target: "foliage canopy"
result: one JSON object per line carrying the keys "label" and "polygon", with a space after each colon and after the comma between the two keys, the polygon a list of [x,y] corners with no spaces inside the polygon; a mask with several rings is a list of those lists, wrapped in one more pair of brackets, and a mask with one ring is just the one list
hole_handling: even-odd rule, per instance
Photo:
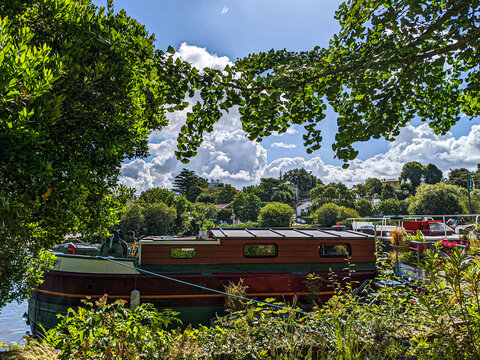
{"label": "foliage canopy", "polygon": [[[154,37],[141,25],[122,11],[114,13],[113,9],[99,9],[87,1],[47,0],[5,0],[0,3],[0,236],[0,306],[10,299],[28,294],[28,286],[17,286],[27,275],[30,260],[36,257],[41,248],[49,248],[71,231],[101,237],[117,220],[117,215],[130,192],[117,185],[122,160],[148,155],[148,133],[166,125],[166,111],[185,108],[184,98],[188,89],[183,76],[191,72],[191,66],[181,61],[173,62],[172,54],[154,50]],[[15,268],[15,275],[4,278],[11,267]]]}
{"label": "foliage canopy", "polygon": [[331,40],[328,48],[317,47],[309,51],[295,52],[284,50],[274,50],[250,55],[237,61],[234,67],[227,67],[224,72],[207,69],[201,94],[203,103],[197,103],[181,131],[177,155],[184,160],[196,153],[204,132],[212,132],[214,123],[221,117],[221,111],[238,106],[244,128],[251,140],[260,140],[276,131],[283,134],[292,124],[303,125],[306,130],[304,143],[309,153],[319,150],[322,138],[317,124],[326,117],[327,103],[337,112],[338,133],[332,146],[338,157],[346,162],[355,158],[358,153],[353,147],[354,143],[382,137],[392,141],[407,123],[416,117],[426,122],[439,134],[444,134],[465,114],[471,117],[480,115],[480,78],[479,74],[480,4],[478,0],[458,0],[388,1],[378,0],[366,1],[346,0],[339,8],[335,16],[342,28]]}

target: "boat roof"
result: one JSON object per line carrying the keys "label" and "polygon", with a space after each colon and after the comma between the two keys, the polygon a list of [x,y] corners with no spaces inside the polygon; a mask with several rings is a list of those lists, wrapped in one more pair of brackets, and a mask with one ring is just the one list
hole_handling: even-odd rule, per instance
{"label": "boat roof", "polygon": [[271,239],[294,238],[316,238],[327,239],[350,238],[367,238],[372,236],[366,234],[350,230],[339,230],[312,228],[228,228],[224,229],[220,228],[214,228],[209,231],[214,238],[260,238],[264,239],[268,238]]}

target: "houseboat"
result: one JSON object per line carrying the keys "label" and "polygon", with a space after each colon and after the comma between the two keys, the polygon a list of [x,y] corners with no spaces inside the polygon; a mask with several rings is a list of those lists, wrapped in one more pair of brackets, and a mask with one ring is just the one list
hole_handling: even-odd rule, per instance
{"label": "houseboat", "polygon": [[[46,329],[53,327],[57,322],[56,314],[65,314],[68,308],[80,306],[81,300],[86,298],[97,299],[107,294],[109,300],[122,299],[132,304],[139,301],[152,303],[159,308],[171,308],[179,312],[183,324],[208,324],[212,316],[224,314],[224,288],[231,283],[237,284],[242,280],[247,292],[247,298],[261,300],[272,297],[289,303],[295,296],[301,304],[310,293],[306,283],[307,274],[314,273],[326,279],[334,272],[340,281],[350,274],[354,283],[359,284],[375,276],[375,238],[370,235],[345,229],[289,228],[217,229],[210,230],[204,237],[166,237],[152,236],[141,238],[128,253],[122,241],[117,234],[103,244],[101,249],[85,244],[66,244],[55,249],[56,259],[54,267],[44,275],[44,282],[33,291],[29,304],[28,318],[33,332],[38,332],[40,323]],[[326,280],[315,294],[322,300],[327,300],[333,293]],[[351,274],[348,270],[350,264],[355,271]]]}

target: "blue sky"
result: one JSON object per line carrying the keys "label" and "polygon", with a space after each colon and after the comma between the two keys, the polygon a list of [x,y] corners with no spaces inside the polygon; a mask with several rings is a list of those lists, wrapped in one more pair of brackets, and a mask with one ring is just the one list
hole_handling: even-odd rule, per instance
{"label": "blue sky", "polygon": [[[224,117],[213,135],[206,138],[199,155],[187,166],[203,177],[220,179],[239,187],[258,182],[261,177],[274,176],[296,167],[305,167],[327,182],[340,181],[350,184],[361,182],[370,177],[389,178],[398,176],[404,163],[415,159],[425,164],[433,162],[446,173],[451,168],[465,167],[473,169],[480,160],[480,145],[476,139],[478,121],[461,121],[445,137],[437,137],[424,125],[414,123],[403,131],[398,141],[391,143],[381,140],[374,140],[354,146],[360,151],[358,160],[354,161],[347,172],[340,169],[341,162],[335,159],[331,147],[336,131],[336,115],[330,110],[320,126],[324,140],[321,150],[309,155],[305,152],[302,139],[302,128],[293,128],[289,134],[267,138],[260,144],[250,144],[242,132],[235,112]],[[165,49],[170,45],[176,49],[179,55],[199,67],[206,66],[221,67],[251,53],[285,48],[293,51],[308,50],[318,45],[327,47],[329,39],[340,29],[334,18],[334,13],[341,1],[300,0],[114,0],[115,10],[125,9],[129,15],[135,18],[157,37],[157,48]],[[185,115],[180,113],[170,118],[171,126],[164,131],[151,134],[151,156],[147,159],[140,159],[125,165],[122,171],[124,182],[140,191],[152,186],[171,187],[171,181],[184,165],[177,162],[173,154],[175,145],[172,141]],[[95,5],[105,6],[106,1],[94,0]]]}

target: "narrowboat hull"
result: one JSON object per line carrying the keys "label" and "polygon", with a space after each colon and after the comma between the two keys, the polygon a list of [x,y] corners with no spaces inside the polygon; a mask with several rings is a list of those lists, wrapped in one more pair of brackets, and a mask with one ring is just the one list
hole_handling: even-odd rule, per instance
{"label": "narrowboat hull", "polygon": [[[353,283],[359,285],[375,276],[374,238],[362,234],[354,236],[354,240],[341,240],[341,244],[346,244],[354,250],[351,258],[335,257],[322,259],[318,254],[322,239],[297,239],[297,248],[305,252],[296,257],[289,246],[289,252],[282,249],[291,243],[286,239],[233,239],[220,239],[234,250],[227,251],[220,241],[213,243],[211,239],[206,241],[145,241],[138,259],[116,259],[82,255],[57,254],[56,266],[44,275],[44,282],[33,291],[29,304],[29,319],[33,334],[40,331],[40,323],[45,330],[54,327],[58,321],[57,314],[66,314],[68,309],[81,306],[84,299],[97,299],[107,294],[110,302],[121,298],[128,303],[133,290],[139,290],[141,303],[151,303],[159,309],[170,308],[178,312],[183,325],[209,324],[211,319],[224,314],[225,295],[207,290],[212,289],[223,292],[230,283],[238,284],[242,278],[248,298],[260,300],[271,298],[291,303],[295,296],[297,302],[307,304],[312,287],[307,284],[307,275],[314,273],[327,280],[315,284],[316,301],[326,301],[333,293],[328,279],[334,274],[338,283],[350,276]],[[268,246],[275,241],[277,245],[275,257],[240,257],[236,263],[234,257],[228,258],[229,251],[236,252],[239,247],[243,256],[242,244]],[[168,255],[174,249],[188,250],[196,248],[196,258],[170,259]],[[357,248],[360,255],[356,262],[353,256]],[[328,237],[325,244],[332,244],[332,236]],[[306,256],[310,248],[316,256]],[[349,272],[349,263],[353,265],[354,273]]]}

